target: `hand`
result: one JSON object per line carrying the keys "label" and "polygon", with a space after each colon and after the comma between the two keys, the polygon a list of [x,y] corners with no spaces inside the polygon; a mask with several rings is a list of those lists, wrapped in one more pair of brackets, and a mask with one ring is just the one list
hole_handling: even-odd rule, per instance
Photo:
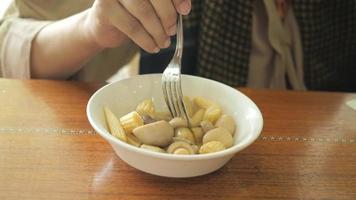
{"label": "hand", "polygon": [[129,38],[146,51],[152,53],[156,53],[162,48],[167,48],[170,44],[170,36],[175,35],[176,31],[177,13],[184,15],[187,15],[191,9],[191,0],[95,0],[94,4],[89,10],[84,25],[88,38],[101,48],[109,48],[118,46]]}

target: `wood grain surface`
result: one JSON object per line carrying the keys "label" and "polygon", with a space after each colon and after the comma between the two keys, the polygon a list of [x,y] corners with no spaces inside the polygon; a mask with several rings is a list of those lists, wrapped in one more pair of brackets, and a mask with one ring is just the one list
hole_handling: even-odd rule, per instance
{"label": "wood grain surface", "polygon": [[25,81],[0,79],[0,200],[83,199],[215,199],[356,199],[356,112],[344,104],[347,100],[356,99],[356,94],[312,92],[301,92],[241,89],[241,91],[254,100],[264,115],[264,129],[260,138],[252,145],[238,154],[223,168],[211,174],[195,178],[181,179],[164,178],[143,173],[131,167],[119,159],[108,144],[98,135],[94,133],[87,120],[85,111],[88,98],[103,84],[88,84],[76,82],[48,81],[33,80]]}

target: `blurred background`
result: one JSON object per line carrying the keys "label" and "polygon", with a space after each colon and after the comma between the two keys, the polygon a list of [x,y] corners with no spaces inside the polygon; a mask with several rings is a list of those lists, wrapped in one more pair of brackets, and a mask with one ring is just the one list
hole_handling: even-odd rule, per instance
{"label": "blurred background", "polygon": [[0,17],[2,17],[6,9],[9,5],[9,3],[12,1],[10,0],[1,0],[0,7]]}

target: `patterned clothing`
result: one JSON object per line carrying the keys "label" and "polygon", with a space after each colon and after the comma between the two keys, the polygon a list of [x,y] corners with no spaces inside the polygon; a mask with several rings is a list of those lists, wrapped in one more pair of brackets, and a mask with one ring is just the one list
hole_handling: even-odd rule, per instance
{"label": "patterned clothing", "polygon": [[[350,0],[337,1],[331,0],[293,0],[291,5],[297,20],[300,29],[303,49],[304,79],[307,88],[313,90],[335,90],[356,91],[356,0]],[[251,35],[253,4],[253,0],[236,1],[226,0],[217,0],[215,1],[193,1],[193,11],[186,21],[187,27],[197,27],[198,31],[197,38],[198,42],[196,63],[198,76],[199,75],[220,81],[233,86],[245,86],[247,82],[249,61],[249,56],[251,49]]]}
{"label": "patterned clothing", "polygon": [[[192,0],[193,6],[192,13],[185,19],[186,32],[185,47],[183,59],[183,72],[199,75],[217,80],[233,86],[246,86],[248,79],[251,48],[252,15],[254,10],[254,0]],[[291,0],[289,6],[293,9],[300,31],[302,44],[304,72],[304,81],[308,89],[315,90],[341,90],[356,91],[356,0]],[[0,19],[0,76],[12,78],[30,78],[29,58],[32,39],[43,26],[46,20],[58,20],[86,9],[92,4],[93,0],[78,0],[74,1],[68,0],[55,1],[41,0],[13,0],[12,5],[4,18]],[[113,73],[132,56],[136,52],[136,48],[132,44],[115,49],[107,49],[87,63],[75,78],[87,81],[102,81]],[[141,64],[146,65],[141,68],[141,72],[161,72],[170,59],[172,50],[168,49],[160,52],[165,56],[155,57],[155,61],[162,64],[156,66],[155,62],[144,62],[147,55],[143,54]]]}

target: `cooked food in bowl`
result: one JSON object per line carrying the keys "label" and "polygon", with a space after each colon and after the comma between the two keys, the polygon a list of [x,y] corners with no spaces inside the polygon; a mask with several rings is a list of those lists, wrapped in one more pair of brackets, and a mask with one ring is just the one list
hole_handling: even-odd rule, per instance
{"label": "cooked food in bowl", "polygon": [[[210,173],[224,166],[234,155],[254,142],[260,134],[263,126],[263,118],[257,106],[246,96],[234,88],[212,80],[194,76],[182,75],[182,90],[185,95],[190,97],[191,107],[185,102],[191,120],[189,126],[182,118],[171,119],[169,114],[161,111],[167,110],[161,86],[162,74],[149,74],[136,76],[107,85],[95,92],[88,102],[87,113],[89,122],[99,135],[109,143],[118,157],[129,165],[144,172],[167,177],[192,177]],[[167,129],[165,133],[153,131],[155,126],[162,127],[159,129]],[[163,136],[158,142],[155,138]],[[116,125],[109,128],[109,123]],[[184,102],[189,100],[186,96]],[[233,142],[228,142],[231,137]],[[146,135],[146,131],[152,133]],[[219,134],[222,129],[224,133]],[[229,138],[228,134],[233,133]],[[145,125],[150,125],[143,129]],[[218,139],[221,135],[225,136]],[[200,102],[199,98],[204,100]]]}
{"label": "cooked food in bowl", "polygon": [[119,118],[113,114],[109,107],[105,106],[104,109],[107,125],[110,133],[118,139],[131,145],[150,151],[173,154],[182,155],[203,154],[212,153],[224,150],[233,146],[236,126],[234,119],[230,116],[222,113],[220,105],[213,101],[202,97],[196,97],[192,100],[188,97],[184,97],[184,104],[189,118],[189,122],[183,118],[171,118],[169,112],[161,112],[157,111],[152,99],[147,99],[138,104],[135,110]]}

